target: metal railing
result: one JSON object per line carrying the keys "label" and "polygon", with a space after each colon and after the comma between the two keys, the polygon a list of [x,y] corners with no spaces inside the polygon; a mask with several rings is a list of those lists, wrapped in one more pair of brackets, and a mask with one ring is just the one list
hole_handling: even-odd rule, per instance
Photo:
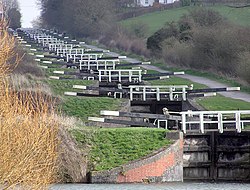
{"label": "metal railing", "polygon": [[248,125],[250,125],[250,110],[245,110],[247,111],[192,111],[180,112],[182,118],[181,122],[182,128],[182,130],[185,134],[188,130],[192,131],[193,130],[197,130],[197,129],[202,133],[204,133],[210,129],[211,129],[211,125],[216,126],[216,129],[222,134],[225,129],[234,128],[239,133]]}
{"label": "metal railing", "polygon": [[[184,100],[184,102],[187,98],[187,94],[186,89],[187,91],[188,87],[187,85],[173,85],[171,86],[129,86],[130,90],[129,92],[130,94],[130,99],[131,101],[140,99],[141,100],[146,101],[150,99],[155,99],[158,101],[160,101],[162,99],[166,99],[167,97],[170,101],[179,100]],[[136,98],[135,96],[136,94]]]}

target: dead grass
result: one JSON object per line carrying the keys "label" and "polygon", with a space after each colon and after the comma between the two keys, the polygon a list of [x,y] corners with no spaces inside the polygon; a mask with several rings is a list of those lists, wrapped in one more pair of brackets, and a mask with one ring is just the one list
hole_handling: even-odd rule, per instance
{"label": "dead grass", "polygon": [[31,91],[35,92],[39,91],[44,93],[45,94],[52,96],[53,94],[50,88],[47,84],[43,83],[41,79],[36,77],[32,75],[27,74],[25,75],[15,73],[17,74],[11,74],[8,78],[9,82],[8,83],[12,86],[10,87],[14,89],[17,91]]}
{"label": "dead grass", "polygon": [[[6,22],[2,21],[0,23],[0,50],[0,133],[1,142],[0,147],[0,186],[4,189],[12,189],[18,187],[26,189],[46,189],[48,185],[57,181],[58,177],[58,161],[59,141],[58,136],[59,126],[55,119],[55,112],[52,99],[48,96],[45,98],[41,92],[35,92],[35,93],[26,91],[18,92],[14,91],[7,79],[11,70],[15,65],[18,58],[14,52],[15,42],[14,38],[9,35],[6,30]],[[17,57],[15,63],[9,65],[9,61],[14,57]]]}

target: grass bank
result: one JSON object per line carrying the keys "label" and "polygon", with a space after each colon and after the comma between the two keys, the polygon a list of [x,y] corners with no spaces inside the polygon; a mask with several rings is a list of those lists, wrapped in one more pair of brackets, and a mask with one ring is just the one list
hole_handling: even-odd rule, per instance
{"label": "grass bank", "polygon": [[111,169],[122,165],[134,160],[139,159],[163,147],[167,147],[171,144],[171,140],[165,139],[166,130],[162,129],[136,128],[120,128],[106,129],[102,128],[91,132],[90,129],[86,131],[84,130],[73,130],[72,134],[79,144],[83,144],[90,143],[93,149],[90,152],[90,158],[92,171],[99,171]]}
{"label": "grass bank", "polygon": [[64,113],[70,116],[74,116],[79,118],[86,122],[88,117],[93,116],[99,116],[100,109],[101,110],[118,110],[122,102],[122,100],[118,99],[113,99],[105,97],[76,97],[64,96],[64,92],[69,91],[73,92],[76,91],[81,91],[79,90],[72,89],[73,85],[91,85],[95,82],[91,81],[81,80],[53,80],[47,79],[46,82],[50,87],[54,93],[56,95],[60,97],[61,101],[59,106],[63,113]]}

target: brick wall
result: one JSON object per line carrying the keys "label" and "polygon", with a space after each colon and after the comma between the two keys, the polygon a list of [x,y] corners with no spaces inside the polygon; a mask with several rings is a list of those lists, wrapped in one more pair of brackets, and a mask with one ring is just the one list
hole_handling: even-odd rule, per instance
{"label": "brick wall", "polygon": [[132,183],[153,182],[151,183],[158,182],[170,182],[183,181],[183,162],[182,158],[183,154],[183,140],[181,136],[174,144],[167,148],[161,149],[150,155],[139,160],[131,162],[120,167],[111,170],[98,172],[91,172],[91,183]]}

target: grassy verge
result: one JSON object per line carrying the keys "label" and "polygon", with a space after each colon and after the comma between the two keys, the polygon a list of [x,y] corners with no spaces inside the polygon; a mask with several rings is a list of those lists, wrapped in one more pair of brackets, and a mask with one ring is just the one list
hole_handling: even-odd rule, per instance
{"label": "grassy verge", "polygon": [[93,165],[93,171],[98,171],[111,169],[134,160],[138,159],[151,153],[159,148],[168,146],[172,141],[165,139],[165,135],[166,131],[164,130],[144,128],[122,128],[104,129],[105,128],[96,130],[93,134],[92,140],[85,140],[89,138],[89,132],[81,131],[77,131],[75,130],[71,132],[79,144],[91,142],[93,147],[90,153],[90,159]]}
{"label": "grassy verge", "polygon": [[150,84],[153,85],[188,85],[193,84],[195,89],[198,89],[204,88],[208,87],[202,84],[196,83],[195,83],[189,80],[180,78],[179,77],[171,76],[169,79],[159,80],[150,81]]}
{"label": "grassy verge", "polygon": [[218,111],[233,110],[249,110],[250,108],[250,103],[243,101],[230,98],[229,98],[222,96],[218,95],[215,97],[211,97],[207,98],[197,99],[197,103],[198,103],[203,107],[208,110]]}

